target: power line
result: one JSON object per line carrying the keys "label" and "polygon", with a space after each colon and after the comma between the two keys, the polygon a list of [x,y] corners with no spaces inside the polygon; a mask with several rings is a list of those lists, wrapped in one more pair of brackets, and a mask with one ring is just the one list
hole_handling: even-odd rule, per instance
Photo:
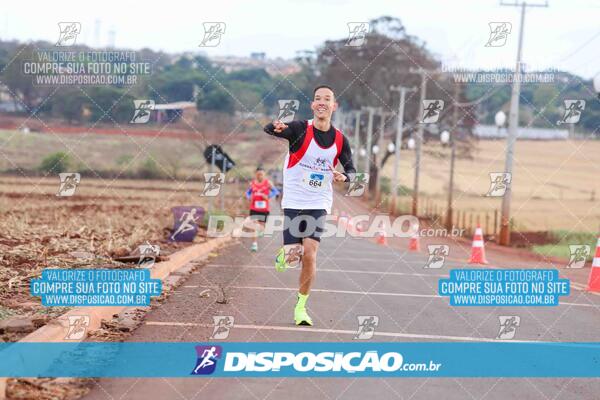
{"label": "power line", "polygon": [[599,31],[595,34],[583,44],[578,48],[574,51],[569,54],[568,56],[564,57],[560,60],[557,62],[562,62],[571,57],[578,52],[588,45],[598,37],[600,37],[600,31]]}

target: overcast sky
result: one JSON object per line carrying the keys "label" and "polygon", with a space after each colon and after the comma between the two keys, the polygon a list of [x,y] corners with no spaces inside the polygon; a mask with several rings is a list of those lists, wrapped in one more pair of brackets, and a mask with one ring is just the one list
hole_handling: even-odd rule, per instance
{"label": "overcast sky", "polygon": [[[195,51],[203,37],[203,22],[221,21],[226,23],[226,32],[217,48],[206,48],[208,55],[248,55],[253,51],[266,52],[268,57],[292,58],[297,50],[313,49],[327,39],[342,39],[348,36],[347,23],[365,21],[384,15],[400,18],[409,33],[426,41],[428,48],[448,65],[470,68],[513,67],[516,55],[520,13],[520,8],[501,6],[497,0],[421,0],[415,1],[391,0],[320,0],[287,1],[283,0],[251,0],[185,1],[177,0],[146,2],[121,0],[85,1],[64,0],[54,2],[42,1],[4,1],[0,18],[0,38],[25,40],[38,39],[54,41],[58,39],[58,22],[81,22],[83,27],[77,43],[96,45],[95,20],[101,21],[100,45],[108,45],[108,30],[115,29],[115,46],[136,49],[146,47],[169,52]],[[600,0],[549,0],[549,8],[527,8],[523,56],[530,69],[561,68],[589,79],[600,72]],[[489,38],[489,22],[511,22],[512,30],[504,47],[483,47]]]}

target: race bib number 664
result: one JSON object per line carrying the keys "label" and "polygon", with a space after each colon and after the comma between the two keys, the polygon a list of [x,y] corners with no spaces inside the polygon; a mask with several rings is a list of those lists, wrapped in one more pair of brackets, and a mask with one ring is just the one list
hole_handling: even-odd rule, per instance
{"label": "race bib number 664", "polygon": [[328,186],[328,176],[322,173],[310,172],[306,172],[303,177],[303,183],[305,187],[313,191],[318,191],[325,190]]}

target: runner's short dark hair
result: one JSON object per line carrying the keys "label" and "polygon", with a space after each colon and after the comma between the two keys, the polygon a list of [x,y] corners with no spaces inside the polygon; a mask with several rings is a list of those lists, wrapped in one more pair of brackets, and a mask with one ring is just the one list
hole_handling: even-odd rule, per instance
{"label": "runner's short dark hair", "polygon": [[256,172],[260,171],[264,171],[264,168],[263,167],[259,165],[256,169]]}
{"label": "runner's short dark hair", "polygon": [[326,88],[332,91],[333,94],[334,92],[334,96],[335,98],[335,93],[334,89],[331,86],[323,84],[315,87],[313,91],[313,96],[314,96],[317,90],[322,88]]}

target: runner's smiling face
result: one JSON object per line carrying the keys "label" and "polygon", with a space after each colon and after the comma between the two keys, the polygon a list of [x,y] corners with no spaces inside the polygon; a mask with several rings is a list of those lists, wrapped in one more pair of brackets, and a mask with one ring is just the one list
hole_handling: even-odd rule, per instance
{"label": "runner's smiling face", "polygon": [[256,171],[255,177],[258,182],[262,182],[264,178],[265,174],[264,170],[260,170]]}
{"label": "runner's smiling face", "polygon": [[323,120],[330,120],[333,112],[337,109],[337,105],[334,94],[330,89],[326,88],[320,88],[315,92],[313,101],[311,104],[311,108],[314,114],[314,119]]}

